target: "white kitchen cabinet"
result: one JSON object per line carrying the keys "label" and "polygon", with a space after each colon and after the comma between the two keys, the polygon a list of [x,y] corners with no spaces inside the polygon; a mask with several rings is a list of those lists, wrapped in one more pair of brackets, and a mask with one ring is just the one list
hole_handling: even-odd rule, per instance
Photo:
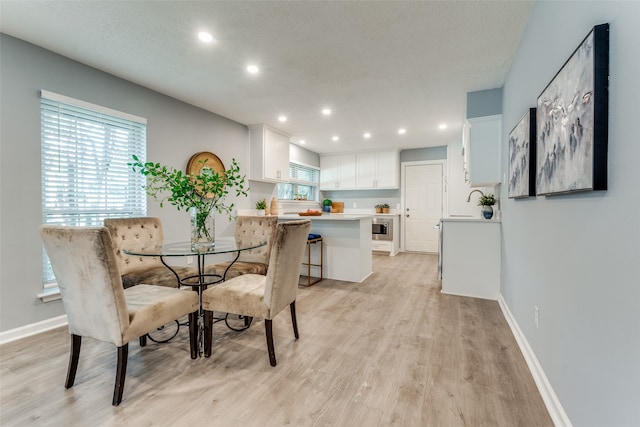
{"label": "white kitchen cabinet", "polygon": [[250,155],[251,163],[249,179],[253,180],[269,182],[288,182],[289,178],[289,136],[275,129],[260,124],[249,127],[250,135]]}
{"label": "white kitchen cabinet", "polygon": [[343,154],[339,155],[320,156],[320,189],[325,191],[340,190],[352,190],[356,188],[356,154]]}
{"label": "white kitchen cabinet", "polygon": [[501,235],[501,222],[493,220],[475,219],[443,218],[441,222],[441,267],[442,293],[494,300],[499,299],[500,291]]}
{"label": "white kitchen cabinet", "polygon": [[468,139],[463,135],[464,153],[464,165],[467,173],[468,181],[472,187],[478,187],[495,186],[501,182],[501,145],[502,123],[502,115],[495,115],[468,119],[469,126]]}
{"label": "white kitchen cabinet", "polygon": [[356,156],[356,185],[358,189],[382,189],[386,188],[393,189],[398,188],[399,176],[399,155],[397,151],[384,151],[382,152],[370,152],[358,153]]}

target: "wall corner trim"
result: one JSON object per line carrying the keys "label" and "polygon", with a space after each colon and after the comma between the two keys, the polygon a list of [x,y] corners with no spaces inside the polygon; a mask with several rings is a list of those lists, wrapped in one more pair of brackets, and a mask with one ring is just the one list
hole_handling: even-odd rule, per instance
{"label": "wall corner trim", "polygon": [[34,335],[54,329],[68,324],[67,317],[66,314],[42,321],[26,325],[13,329],[1,332],[0,333],[0,345],[1,345]]}
{"label": "wall corner trim", "polygon": [[572,427],[572,423],[565,412],[561,404],[532,349],[523,333],[509,309],[502,295],[498,297],[498,303],[523,355],[543,400],[551,418],[556,427]]}

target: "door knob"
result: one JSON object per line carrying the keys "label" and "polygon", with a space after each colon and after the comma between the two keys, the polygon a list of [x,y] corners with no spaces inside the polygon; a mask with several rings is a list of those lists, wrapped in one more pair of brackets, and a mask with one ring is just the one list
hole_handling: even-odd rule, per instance
{"label": "door knob", "polygon": [[411,216],[408,214],[406,214],[407,219],[409,217]]}

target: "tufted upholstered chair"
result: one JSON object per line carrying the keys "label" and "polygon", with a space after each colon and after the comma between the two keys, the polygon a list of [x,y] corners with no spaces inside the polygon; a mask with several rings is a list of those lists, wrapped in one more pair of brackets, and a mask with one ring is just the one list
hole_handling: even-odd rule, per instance
{"label": "tufted upholstered chair", "polygon": [[[143,249],[156,246],[161,246],[163,242],[163,231],[160,219],[153,217],[139,217],[137,218],[113,218],[104,220],[104,226],[108,228],[113,240],[113,246],[118,262],[122,276],[122,284],[125,289],[142,283],[146,284],[173,287],[179,287],[178,278],[166,267],[162,263],[159,257],[146,257],[123,254],[120,249]],[[171,266],[180,277],[184,277],[197,274],[197,270],[187,267]]]}
{"label": "tufted upholstered chair", "polygon": [[[122,400],[128,356],[128,342],[144,335],[148,332],[188,314],[190,322],[195,323],[199,303],[197,293],[190,290],[147,285],[138,285],[125,290],[122,286],[117,258],[113,249],[111,236],[106,227],[72,227],[45,225],[40,227],[40,234],[57,280],[68,321],[69,331],[71,335],[71,349],[65,388],[73,387],[77,369],[82,337],[88,337],[115,344],[117,348],[117,363],[116,376],[112,405],[117,406]],[[194,328],[190,336],[192,358],[196,347]]]}
{"label": "tufted upholstered chair", "polygon": [[231,279],[203,291],[202,296],[203,309],[205,310],[205,356],[211,356],[212,338],[212,317],[211,312],[217,311],[238,314],[243,316],[264,318],[268,352],[271,366],[276,366],[276,361],[272,330],[272,319],[289,304],[295,338],[299,339],[295,309],[300,267],[311,224],[310,220],[285,222],[278,224],[274,238],[266,276],[255,274],[244,274]]}
{"label": "tufted upholstered chair", "polygon": [[217,274],[229,279],[245,274],[258,274],[265,275],[267,272],[271,250],[271,241],[276,229],[277,221],[277,216],[237,216],[234,235],[236,240],[245,243],[256,244],[266,240],[267,245],[254,249],[241,252],[238,260],[229,267],[231,261],[205,266],[205,272],[211,274]]}

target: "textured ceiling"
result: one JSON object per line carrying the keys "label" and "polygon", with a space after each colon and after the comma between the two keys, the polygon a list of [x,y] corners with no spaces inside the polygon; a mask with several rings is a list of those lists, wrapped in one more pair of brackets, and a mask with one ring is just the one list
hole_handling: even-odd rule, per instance
{"label": "textured ceiling", "polygon": [[[444,145],[459,138],[466,109],[466,92],[501,87],[534,3],[519,1],[194,1],[0,1],[0,31],[247,125],[263,122],[291,134],[293,143],[305,138],[305,147],[319,153],[392,147],[412,148]],[[205,46],[195,35],[203,29],[213,34],[217,42]],[[261,66],[261,74],[249,75],[244,69],[250,62]],[[334,114],[325,118],[319,111],[328,106]],[[289,117],[286,123],[277,122],[281,113]],[[445,131],[437,130],[441,122],[449,124]],[[400,127],[408,129],[406,135],[397,135]],[[366,141],[362,136],[365,131],[373,135]],[[331,141],[332,135],[340,135],[340,142]]]}

